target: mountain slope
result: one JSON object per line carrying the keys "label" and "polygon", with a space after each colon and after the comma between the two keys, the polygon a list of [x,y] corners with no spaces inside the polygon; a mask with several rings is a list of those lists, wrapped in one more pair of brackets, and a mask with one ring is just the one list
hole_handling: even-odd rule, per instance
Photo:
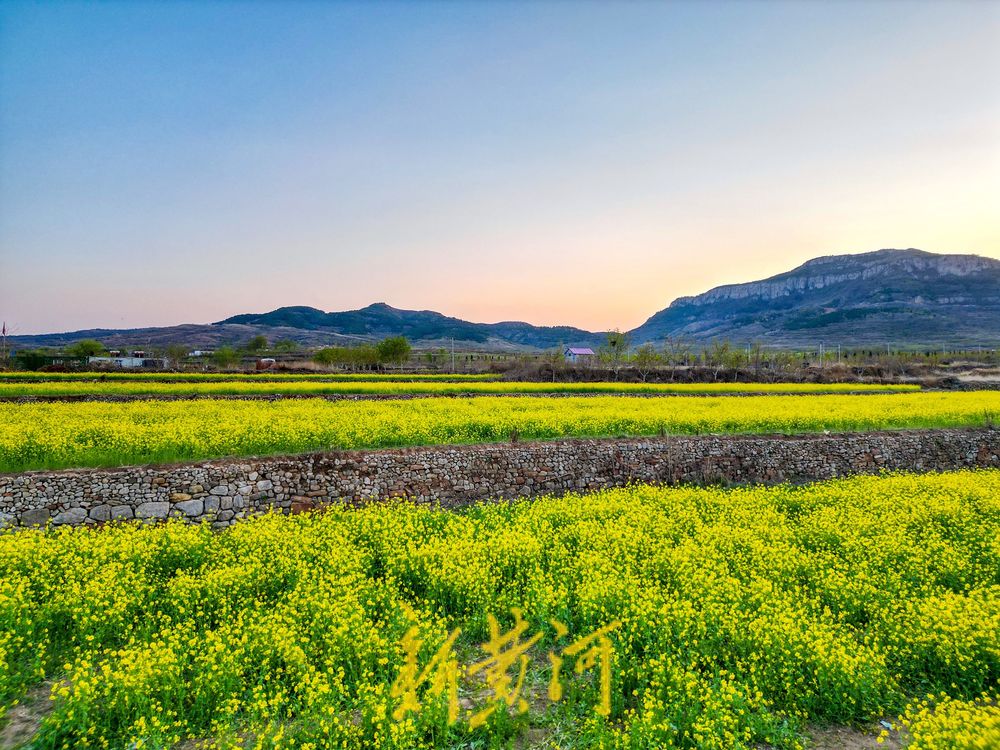
{"label": "mountain slope", "polygon": [[721,286],[697,296],[679,298],[632,332],[634,342],[655,341],[668,336],[700,340],[727,339],[737,342],[757,341],[775,345],[815,345],[819,342],[848,345],[923,344],[988,344],[1000,341],[1000,261],[973,255],[938,255],[910,248],[816,258],[791,271],[761,281]]}
{"label": "mountain slope", "polygon": [[522,322],[504,322],[491,324],[473,323],[431,311],[400,310],[380,302],[358,310],[327,313],[312,307],[283,307],[267,313],[238,315],[219,322],[214,325],[237,324],[263,326],[284,326],[349,335],[379,338],[401,334],[416,342],[455,340],[477,344],[502,343],[541,348],[548,348],[562,344],[571,345],[595,344],[602,336],[576,328],[536,326]]}
{"label": "mountain slope", "polygon": [[241,325],[182,324],[175,326],[128,329],[89,329],[63,333],[33,334],[8,337],[9,345],[15,350],[44,347],[60,348],[84,339],[97,339],[110,349],[148,349],[163,348],[172,344],[182,344],[192,349],[213,349],[225,345],[240,346],[256,335],[264,335],[272,342],[283,340],[292,340],[306,346],[351,345],[364,341],[356,337],[349,337],[322,331],[311,331],[299,328]]}
{"label": "mountain slope", "polygon": [[[1000,261],[973,255],[941,255],[910,249],[816,258],[791,271],[760,281],[722,286],[693,297],[681,297],[631,332],[633,343],[660,342],[667,336],[703,341],[725,338],[735,343],[761,342],[769,345],[814,347],[819,344],[853,346],[995,346],[1000,344]],[[307,346],[360,343],[403,334],[421,348],[449,346],[453,338],[458,347],[497,351],[552,348],[561,345],[597,347],[604,335],[570,327],[544,327],[516,321],[487,324],[470,322],[431,311],[400,310],[380,302],[354,311],[326,312],[309,306],[284,307],[266,313],[237,315],[214,324],[125,330],[102,329],[9,338],[12,347],[62,346],[84,338],[97,338],[110,348],[153,347],[180,342],[197,349],[242,343],[261,333],[273,341],[289,338]]]}

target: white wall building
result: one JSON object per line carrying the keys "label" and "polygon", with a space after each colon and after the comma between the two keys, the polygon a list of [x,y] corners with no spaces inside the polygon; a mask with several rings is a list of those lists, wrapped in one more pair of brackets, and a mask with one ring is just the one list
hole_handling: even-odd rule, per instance
{"label": "white wall building", "polygon": [[587,348],[567,347],[564,352],[564,357],[566,361],[576,364],[583,364],[591,362],[595,353],[591,348]]}
{"label": "white wall building", "polygon": [[166,367],[166,360],[157,358],[129,356],[110,356],[104,357],[98,356],[88,358],[88,364],[108,368],[150,368],[161,369]]}

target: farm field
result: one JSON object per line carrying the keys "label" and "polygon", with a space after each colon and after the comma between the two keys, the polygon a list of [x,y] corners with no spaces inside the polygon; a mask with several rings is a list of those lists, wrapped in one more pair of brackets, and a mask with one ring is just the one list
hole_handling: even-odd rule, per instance
{"label": "farm field", "polygon": [[[877,734],[880,720],[892,726],[889,739],[917,750],[1000,747],[1000,471],[852,478],[793,488],[655,488],[647,486],[450,511],[405,504],[292,516],[265,516],[214,534],[205,525],[118,526],[4,533],[0,540],[0,710],[33,714],[34,747],[459,748],[803,748],[811,732],[837,725]],[[498,653],[504,666],[482,669]]]}
{"label": "farm field", "polygon": [[45,372],[23,371],[0,372],[0,381],[23,382],[81,382],[104,381],[135,382],[143,381],[158,382],[276,382],[298,381],[337,382],[367,381],[380,382],[406,381],[417,382],[432,382],[436,381],[451,382],[497,380],[499,376],[491,374],[456,374],[426,373],[406,374],[384,373],[289,373],[266,371],[255,373],[197,372],[139,371],[70,372]]}
{"label": "farm field", "polygon": [[312,380],[251,381],[247,380],[214,380],[206,382],[133,380],[112,380],[29,382],[0,382],[0,397],[160,396],[164,397],[237,395],[246,396],[281,394],[286,395],[478,395],[615,394],[638,395],[705,395],[871,393],[919,392],[919,386],[906,384],[808,383],[647,383],[584,382],[578,383],[505,382],[472,380],[453,382],[440,380],[368,379],[354,378],[340,381]]}
{"label": "farm field", "polygon": [[904,394],[714,397],[653,399],[607,396],[525,399],[493,397],[443,399],[423,398],[398,401],[329,401],[314,398],[272,402],[219,400],[52,403],[0,403],[0,471],[11,472],[45,468],[105,466],[334,449],[367,449],[419,445],[493,442],[514,439],[547,439],[568,437],[727,433],[785,433],[980,426],[993,422],[1000,411],[1000,392],[921,392]]}

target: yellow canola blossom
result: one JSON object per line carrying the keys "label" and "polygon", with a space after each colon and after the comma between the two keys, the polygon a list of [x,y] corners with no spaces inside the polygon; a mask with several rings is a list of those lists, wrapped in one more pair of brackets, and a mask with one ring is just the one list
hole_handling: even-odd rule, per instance
{"label": "yellow canola blossom", "polygon": [[167,383],[210,382],[247,382],[256,383],[302,381],[325,382],[454,382],[499,380],[501,376],[489,373],[458,374],[446,373],[412,373],[360,372],[356,373],[338,372],[290,373],[268,370],[253,373],[235,372],[168,372],[141,369],[88,372],[47,372],[25,371],[0,372],[0,382],[105,382],[109,381],[134,382],[146,381]]}
{"label": "yellow canola blossom", "polygon": [[53,403],[0,403],[0,471],[127,464],[336,449],[364,449],[420,445],[493,442],[511,439],[548,439],[566,437],[726,433],[792,433],[983,425],[1000,413],[1000,391],[982,392],[930,392],[866,395],[703,397],[661,399],[600,396],[549,399],[496,397],[331,402],[318,398],[271,402],[223,400]]}
{"label": "yellow canola blossom", "polygon": [[455,383],[428,377],[409,379],[398,377],[342,377],[334,379],[251,379],[207,380],[151,379],[135,376],[131,379],[60,380],[35,382],[4,382],[0,378],[0,397],[61,396],[149,396],[153,397],[235,395],[239,396],[298,395],[442,395],[487,394],[510,395],[561,394],[699,395],[873,393],[917,392],[920,386],[895,384],[817,383],[640,383],[584,382],[576,383],[506,382],[459,378]]}
{"label": "yellow canola blossom", "polygon": [[1000,708],[995,695],[986,693],[977,700],[962,701],[952,698],[945,693],[936,696],[932,694],[908,707],[901,721],[913,738],[908,750],[993,750],[1000,747]]}
{"label": "yellow canola blossom", "polygon": [[[518,747],[540,737],[571,738],[580,748],[803,749],[811,726],[868,725],[900,715],[916,750],[997,748],[1000,647],[1000,470],[852,478],[799,487],[669,488],[638,486],[593,494],[478,506],[459,512],[404,503],[255,519],[220,532],[178,523],[0,533],[0,712],[46,680],[52,687],[52,704],[32,747],[129,747],[389,748]],[[530,659],[516,712],[499,708],[474,730],[467,717],[493,706],[477,674],[456,678],[462,713],[455,717],[451,687],[418,678],[402,712],[399,681],[448,651],[460,665],[480,661],[492,630],[515,628],[514,611],[544,635],[524,654]],[[609,643],[608,715],[598,711],[604,687],[591,671],[563,670],[561,701],[544,700],[552,672],[545,654],[564,647],[566,633],[604,633]]]}

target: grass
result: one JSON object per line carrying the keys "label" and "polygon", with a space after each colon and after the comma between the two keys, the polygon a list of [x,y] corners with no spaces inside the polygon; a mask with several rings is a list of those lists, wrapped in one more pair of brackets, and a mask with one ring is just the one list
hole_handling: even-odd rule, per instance
{"label": "grass", "polygon": [[[808,726],[868,726],[882,718],[908,726],[914,748],[984,748],[1000,746],[1000,545],[1000,471],[861,477],[794,488],[632,488],[508,504],[480,505],[459,513],[406,504],[291,516],[266,516],[214,534],[206,525],[119,526],[0,533],[0,713],[48,681],[54,699],[31,747],[192,747],[327,748],[521,748],[533,739],[571,748],[801,750]],[[516,624],[515,607],[526,625],[521,642],[539,633],[541,639],[526,652],[526,676],[518,700],[496,702],[496,686],[465,669],[487,654],[490,615],[504,634]],[[421,640],[414,663],[427,677],[415,683],[412,708],[402,710],[409,631]],[[588,655],[569,646],[609,625],[606,650]],[[470,729],[470,714],[496,706],[483,727]],[[607,717],[598,713],[603,675],[609,680]],[[430,659],[453,633],[456,638],[435,669]],[[449,720],[450,686],[454,685],[457,714]],[[547,693],[554,681],[564,689],[559,701]],[[558,679],[550,655],[563,659]],[[517,684],[517,659],[507,675]]]}
{"label": "grass", "polygon": [[177,401],[6,403],[0,404],[0,471],[118,465],[337,449],[361,449],[577,437],[703,434],[795,433],[829,431],[865,431],[887,429],[984,426],[1000,409],[1000,392],[921,392],[904,394],[716,397],[645,399],[616,396],[571,397],[552,399],[493,397],[443,399],[433,398],[387,401],[330,401],[312,398],[270,402],[213,400]]}

